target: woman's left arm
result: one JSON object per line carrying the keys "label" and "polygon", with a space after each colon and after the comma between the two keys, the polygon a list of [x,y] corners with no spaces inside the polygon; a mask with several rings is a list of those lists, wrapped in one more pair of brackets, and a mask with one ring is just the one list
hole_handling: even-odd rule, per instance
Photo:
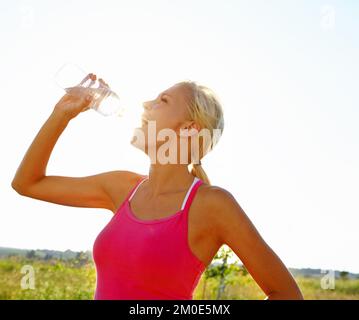
{"label": "woman's left arm", "polygon": [[280,259],[264,240],[239,204],[230,192],[218,187],[211,187],[210,204],[211,211],[215,225],[218,239],[220,243],[228,245],[234,252],[242,262],[248,271],[267,296],[265,299],[302,300],[303,296],[297,284],[289,271]]}

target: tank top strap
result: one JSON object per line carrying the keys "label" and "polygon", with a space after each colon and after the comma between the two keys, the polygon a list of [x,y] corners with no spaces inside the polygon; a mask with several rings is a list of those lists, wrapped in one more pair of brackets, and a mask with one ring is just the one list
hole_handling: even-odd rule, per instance
{"label": "tank top strap", "polygon": [[195,177],[193,182],[187,193],[183,202],[181,210],[188,211],[189,208],[192,202],[198,188],[203,182],[202,180],[197,177]]}
{"label": "tank top strap", "polygon": [[139,180],[129,193],[126,199],[126,201],[130,201],[139,187],[144,181],[148,179],[148,176],[145,177]]}

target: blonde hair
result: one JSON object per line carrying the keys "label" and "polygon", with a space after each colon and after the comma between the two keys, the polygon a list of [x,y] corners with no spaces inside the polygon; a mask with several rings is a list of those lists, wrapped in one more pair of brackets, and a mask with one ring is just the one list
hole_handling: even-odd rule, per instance
{"label": "blonde hair", "polygon": [[191,174],[210,185],[210,181],[202,166],[200,159],[206,155],[217,144],[219,139],[223,132],[224,126],[223,109],[220,100],[213,90],[195,81],[185,80],[176,84],[183,85],[189,89],[188,109],[191,120],[195,121],[199,125],[201,129],[208,129],[211,135],[211,144],[204,146],[203,142],[199,144],[199,163],[193,163],[193,157],[191,160]]}

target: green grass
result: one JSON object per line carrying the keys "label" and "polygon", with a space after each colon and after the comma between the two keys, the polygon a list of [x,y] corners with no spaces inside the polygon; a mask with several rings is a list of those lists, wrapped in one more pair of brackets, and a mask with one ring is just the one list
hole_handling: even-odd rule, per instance
{"label": "green grass", "polygon": [[[65,261],[54,259],[50,260],[28,259],[24,257],[15,256],[12,257],[0,259],[0,299],[19,299],[84,300],[92,300],[95,288],[96,278],[95,268],[92,261],[79,261],[74,259]],[[335,290],[329,289],[325,290],[321,288],[320,282],[320,278],[315,278],[295,277],[296,281],[301,289],[305,299],[359,299],[359,279],[353,280],[335,279]],[[227,285],[221,298],[224,299],[236,299],[241,300],[264,299],[265,295],[249,274],[245,275],[232,273],[228,277],[231,283]],[[210,278],[206,280],[203,275],[194,293],[194,299],[208,299],[212,300],[216,299],[217,295],[219,281],[215,278]],[[24,274],[21,273],[21,269],[24,265],[28,265],[32,266],[35,272],[35,289],[22,289],[20,283]]]}
{"label": "green grass", "polygon": [[[54,260],[44,261],[15,257],[4,259],[0,259],[0,299],[30,299],[45,300],[49,299],[54,300],[84,300],[93,299],[93,295],[95,287],[96,277],[94,267],[92,263],[87,263],[81,266],[77,266],[72,262]],[[20,283],[25,274],[21,273],[21,268],[25,265],[31,265],[35,273],[35,289],[22,289]]]}

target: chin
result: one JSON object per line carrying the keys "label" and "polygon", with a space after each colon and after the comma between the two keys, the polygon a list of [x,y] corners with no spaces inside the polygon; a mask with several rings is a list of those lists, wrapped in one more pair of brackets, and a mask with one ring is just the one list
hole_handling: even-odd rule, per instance
{"label": "chin", "polygon": [[145,132],[143,127],[138,127],[134,129],[133,135],[131,139],[130,144],[139,149],[143,151],[145,151],[146,147],[146,137]]}

